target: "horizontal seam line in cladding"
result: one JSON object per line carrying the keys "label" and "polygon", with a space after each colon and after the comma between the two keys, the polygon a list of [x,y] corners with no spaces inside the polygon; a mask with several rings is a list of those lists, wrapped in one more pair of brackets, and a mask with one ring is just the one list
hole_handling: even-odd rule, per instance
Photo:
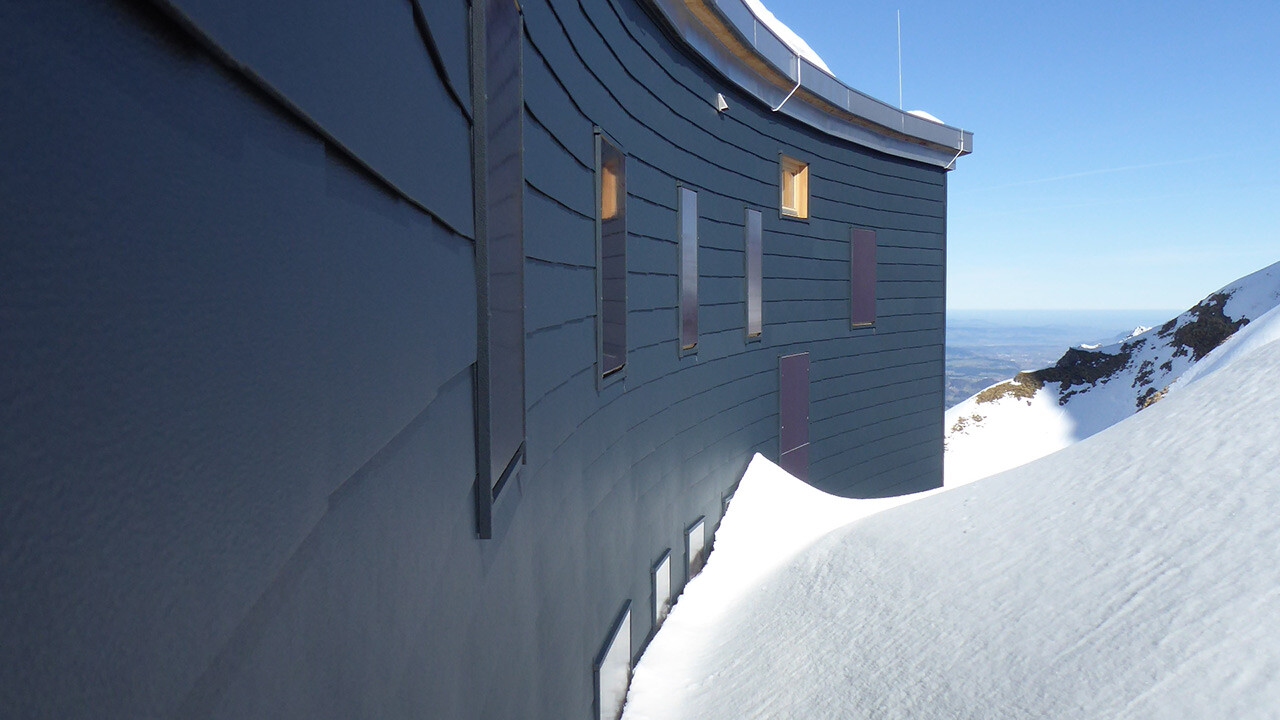
{"label": "horizontal seam line in cladding", "polygon": [[[848,182],[822,174],[819,178],[826,182],[846,187],[861,192],[870,192],[875,194],[916,200],[929,203],[942,204],[943,200],[927,198],[922,196],[886,190],[866,185],[856,182]],[[942,186],[931,185],[928,187],[939,188]],[[910,181],[904,178],[903,181]]]}
{"label": "horizontal seam line in cladding", "polygon": [[[676,143],[637,117],[626,104],[622,103],[614,92],[594,71],[592,64],[588,63],[570,36],[562,18],[553,6],[547,4],[547,8],[555,18],[568,45],[585,70],[614,102],[619,109],[638,126],[648,131],[651,135],[677,150],[730,174],[758,184],[769,184],[754,177],[723,166]],[[628,157],[634,156],[628,152]]]}
{"label": "horizontal seam line in cladding", "polygon": [[[840,203],[847,207],[887,214],[896,217],[906,217],[923,218],[936,221],[945,221],[945,215],[932,215],[899,210],[892,210],[852,204],[848,203]],[[857,223],[830,215],[821,214],[811,211],[809,217],[810,221],[819,221],[840,224],[856,225]],[[828,202],[839,203],[836,200],[823,199]],[[900,229],[887,225],[885,229]]]}
{"label": "horizontal seam line in cladding", "polygon": [[[693,462],[699,455],[709,451],[717,445],[740,433],[750,431],[753,427],[771,419],[770,416],[763,416],[745,425],[736,428],[715,439],[696,451],[682,458],[682,463],[687,465]],[[696,486],[722,471],[718,469],[713,469],[692,480],[692,484]]]}
{"label": "horizontal seam line in cladding", "polygon": [[526,254],[525,259],[536,264],[576,270],[589,270],[594,272],[596,266],[548,259]]}
{"label": "horizontal seam line in cladding", "polygon": [[588,215],[566,204],[561,200],[532,182],[526,176],[524,185],[534,191],[541,196],[567,211],[581,218],[594,222],[596,218],[592,215]]}
{"label": "horizontal seam line in cladding", "polygon": [[[810,419],[813,425],[830,422],[852,415],[908,401],[928,398],[932,396],[942,396],[940,391],[926,391],[916,394],[896,397],[892,400],[859,407],[851,410],[828,416],[824,416]],[[879,424],[926,412],[932,412],[925,408],[924,410],[915,410],[857,426],[843,431],[820,436],[815,435],[813,439],[815,442],[829,439],[857,430],[864,430]]]}
{"label": "horizontal seam line in cladding", "polygon": [[673,238],[668,238],[645,234],[628,229],[628,235],[632,237],[638,238],[649,241],[662,243],[668,245],[674,246],[678,244],[677,240]]}
{"label": "horizontal seam line in cladding", "polygon": [[[664,204],[634,192],[628,187],[627,197],[635,200],[650,206],[671,212],[677,212],[676,208]],[[637,158],[635,160],[641,164],[648,164]]]}
{"label": "horizontal seam line in cladding", "polygon": [[[583,120],[592,122],[591,118],[579,104],[552,66],[550,61],[529,32],[528,24],[524,22],[524,40],[528,42],[529,46],[541,61],[551,79],[559,86],[565,98],[574,108]],[[548,132],[555,133],[548,128]]]}
{"label": "horizontal seam line in cladding", "polygon": [[[684,463],[717,442],[776,416],[776,412],[771,412],[734,429],[734,430],[690,455],[681,458]],[[669,444],[681,439],[688,427],[671,434],[651,450],[636,460],[637,465],[643,462],[655,454],[666,448]],[[717,412],[719,414],[733,410],[758,400],[760,398],[751,398]],[[656,416],[651,416],[644,421],[638,423],[629,430],[633,430]],[[689,426],[694,427],[699,423]]]}
{"label": "horizontal seam line in cladding", "polygon": [[[937,360],[925,360],[908,363],[895,364],[890,367],[879,367],[822,378],[811,381],[811,387],[820,387],[825,383],[857,377],[862,375],[889,370],[896,371],[917,366],[934,364]],[[922,378],[913,378],[904,380],[873,386],[878,389],[920,380]],[[844,395],[842,395],[814,400],[815,403],[838,399]]]}
{"label": "horizontal seam line in cladding", "polygon": [[[873,485],[864,490],[882,497],[901,496],[902,492],[895,492],[896,489],[919,483],[929,475],[929,473],[920,472],[905,479],[892,482],[886,485]],[[925,459],[911,461],[900,466],[868,476],[868,480],[873,480],[880,477],[889,472],[895,471],[910,470],[922,463]],[[857,487],[863,483],[859,482],[841,484],[832,489],[837,493],[847,491]],[[825,476],[824,480],[834,476]]]}
{"label": "horizontal seam line in cladding", "polygon": [[[841,448],[835,452],[822,455],[811,455],[811,462],[815,465],[843,462],[847,457],[857,457],[857,451],[883,445],[890,448],[869,457],[865,457],[841,470],[847,471],[858,466],[883,460],[895,454],[908,453],[922,446],[937,444],[941,450],[941,438],[921,435],[922,431],[928,431],[928,426],[917,426],[893,429],[890,434],[861,442],[858,446]],[[924,437],[905,444],[901,443],[902,439]],[[820,446],[833,438],[825,438],[815,441]]]}
{"label": "horizontal seam line in cladding", "polygon": [[[925,430],[931,430],[938,424],[931,420],[902,428],[896,428],[892,433],[852,447],[841,447],[821,457],[817,461],[825,462],[835,460],[837,456],[855,454],[862,448],[886,443],[891,446],[893,450],[885,450],[875,455],[864,457],[846,468],[852,468],[897,452],[903,452],[912,448],[935,442],[941,447],[942,443],[941,433],[936,437],[930,437],[901,445],[893,446],[892,443]],[[889,423],[911,417],[910,415],[904,415],[881,421],[875,424]],[[818,442],[822,442],[837,436],[830,436],[825,438],[820,438]]]}
{"label": "horizontal seam line in cladding", "polygon": [[588,172],[594,173],[594,166],[582,161],[573,150],[569,148],[531,108],[526,104],[524,105],[525,115],[530,119],[548,135],[553,143],[564,151],[575,163]]}
{"label": "horizontal seam line in cladding", "polygon": [[[903,453],[916,450],[920,447],[933,444],[932,439],[899,448],[852,464],[833,471],[828,477],[850,472],[854,469],[869,462],[882,459],[896,453]],[[865,476],[855,483],[851,483],[845,486],[850,487],[862,484],[874,479],[899,470],[898,466],[878,471]],[[927,458],[920,458],[909,462],[901,467],[908,467],[912,464],[927,461]],[[895,483],[878,489],[887,489],[904,483]]]}
{"label": "horizontal seam line in cladding", "polygon": [[[570,441],[577,433],[582,428],[594,417],[625,397],[635,390],[628,390],[627,393],[622,393],[611,399],[607,403],[600,405],[575,425],[574,430],[557,446],[555,453],[566,443]],[[588,469],[607,455],[617,443],[618,438],[611,438],[601,444],[602,450],[596,455],[588,459],[584,464],[584,469]],[[686,429],[673,434],[669,440],[679,437]],[[697,395],[684,398],[680,402],[691,400]],[[715,388],[709,388],[701,392],[706,392]],[[645,383],[635,389],[643,387]],[[738,379],[728,381],[733,382]]]}
{"label": "horizontal seam line in cladding", "polygon": [[570,326],[575,325],[594,320],[595,314],[593,314],[565,320],[555,325],[539,327],[525,333],[526,340],[555,330]]}
{"label": "horizontal seam line in cladding", "polygon": [[[701,97],[695,90],[676,77],[666,65],[657,59],[652,51],[643,43],[639,39],[624,20],[615,4],[611,0],[609,4],[621,27],[631,39],[633,44],[655,64],[672,82],[681,87],[692,97],[697,98]],[[865,167],[854,165],[830,158],[823,158],[829,161],[852,169],[883,176],[899,178],[906,181],[923,183],[934,187],[945,187],[945,181],[936,181],[885,173]],[[730,121],[768,142],[784,143],[780,137],[770,135],[734,116],[729,116]],[[861,148],[866,152],[872,152],[879,156],[884,154],[851,142],[848,144]],[[891,162],[887,158],[880,158],[878,162]]]}
{"label": "horizontal seam line in cladding", "polygon": [[[575,424],[574,430],[567,435],[547,456],[548,460],[536,467],[535,473],[540,471],[560,449],[576,435],[578,430],[585,425],[598,414],[629,394],[676,373],[668,373],[653,379],[643,382],[611,399],[603,405],[597,405],[594,410]],[[595,363],[575,373],[563,382],[553,387],[528,406],[529,411],[534,408],[554,392],[568,384],[585,372],[592,371]],[[753,376],[769,372],[765,370],[728,381],[699,392],[701,394],[731,382],[740,381]],[[698,367],[706,367],[717,362],[741,355],[736,355],[713,359],[699,365]],[[616,437],[613,441],[606,443],[606,447],[612,446],[616,441]],[[698,395],[696,394],[681,401],[692,399]],[[601,455],[590,462],[595,462]]]}
{"label": "horizontal seam line in cladding", "polygon": [[[837,472],[847,472],[853,469],[898,453],[904,453],[928,445],[937,444],[941,447],[941,441],[936,439],[926,439],[879,453],[859,460],[848,465],[838,468]],[[861,447],[842,449],[836,453],[819,458],[815,458],[812,462],[817,463],[829,461],[842,454],[854,452]],[[881,438],[874,442],[900,437],[909,433],[925,429],[929,426],[925,425],[900,430],[888,438]],[[879,474],[874,474],[866,477],[869,479]]]}
{"label": "horizontal seam line in cladding", "polygon": [[221,70],[252,89],[256,101],[268,100],[275,110],[307,130],[325,146],[333,149],[348,162],[358,169],[364,180],[406,203],[451,233],[474,242],[474,236],[464,233],[384,175],[352,149],[343,143],[320,123],[282,92],[246,64],[239,61],[227,50],[220,45],[172,0],[151,0],[155,7],[188,35]]}
{"label": "horizontal seam line in cladding", "polygon": [[[682,439],[688,429],[706,422],[718,415],[736,410],[759,399],[752,398],[724,408],[707,418],[672,433],[660,443],[636,461],[636,465],[641,463],[670,444]],[[690,454],[681,456],[681,460],[686,462],[704,450],[732,435],[759,423],[770,419],[775,413],[769,413],[749,421],[744,425],[737,426],[726,434],[704,445]],[[655,415],[633,426],[631,430],[640,427],[657,416]]]}

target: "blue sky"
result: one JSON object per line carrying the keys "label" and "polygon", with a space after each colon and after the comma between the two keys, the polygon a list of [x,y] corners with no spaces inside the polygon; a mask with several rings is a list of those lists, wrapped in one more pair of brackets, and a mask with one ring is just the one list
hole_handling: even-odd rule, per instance
{"label": "blue sky", "polygon": [[1074,309],[1185,308],[1222,285],[1280,259],[1280,2],[1271,0],[1243,3],[1110,2],[1036,3],[870,3],[841,0],[765,0],[769,9],[813,46],[840,79],[862,91],[896,105],[898,94],[895,10],[902,9],[903,109],[922,109],[975,134],[975,149],[949,177],[948,302],[949,308]]}

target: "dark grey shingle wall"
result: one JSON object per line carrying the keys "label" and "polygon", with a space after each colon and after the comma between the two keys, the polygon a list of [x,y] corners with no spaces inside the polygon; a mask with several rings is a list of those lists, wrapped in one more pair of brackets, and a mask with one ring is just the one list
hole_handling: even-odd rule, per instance
{"label": "dark grey shingle wall", "polygon": [[[528,460],[499,540],[472,537],[472,384],[475,332],[463,2],[420,4],[443,61],[444,75],[425,53],[410,3],[363,7],[358,17],[312,3],[237,10],[193,0],[178,5],[218,48],[268,84],[263,94],[146,4],[43,3],[5,11],[4,104],[2,189],[0,435],[1,584],[0,708],[15,716],[586,718],[590,712],[592,659],[623,600],[631,599],[636,647],[648,636],[649,567],[667,547],[681,557],[684,529],[701,514],[714,526],[725,494],[756,451],[777,454],[777,356],[811,353],[811,480],[837,493],[875,495],[936,486],[941,478],[945,176],[938,170],[834,144],[741,96],[676,47],[632,1],[524,3]],[[593,126],[598,124],[628,152],[628,359],[625,380],[598,390],[595,378]],[[676,182],[699,189],[700,347],[684,358],[677,352]],[[848,226],[876,228],[880,245],[876,328],[848,329]],[[761,342],[745,342],[744,208],[760,208],[764,218],[764,332]],[[777,153],[810,161],[811,219],[802,223],[777,217]],[[725,92],[731,111],[715,113],[715,93]]]}

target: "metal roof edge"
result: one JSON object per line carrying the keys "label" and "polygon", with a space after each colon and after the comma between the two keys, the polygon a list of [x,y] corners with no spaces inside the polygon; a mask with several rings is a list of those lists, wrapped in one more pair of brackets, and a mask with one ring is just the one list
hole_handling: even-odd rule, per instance
{"label": "metal roof edge", "polygon": [[759,21],[742,0],[646,0],[657,16],[665,20],[670,30],[725,77],[772,108],[829,135],[895,156],[950,169],[958,157],[972,152],[972,132],[917,117],[859,91],[843,83],[796,53],[767,26]]}

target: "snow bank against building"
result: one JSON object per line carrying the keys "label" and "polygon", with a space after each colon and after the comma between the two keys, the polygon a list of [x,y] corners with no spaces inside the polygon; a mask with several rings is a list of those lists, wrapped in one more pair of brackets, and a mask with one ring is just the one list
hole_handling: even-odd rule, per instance
{"label": "snow bank against building", "polygon": [[632,720],[775,718],[1270,718],[1280,704],[1280,340],[1239,351],[1223,365],[1142,412],[1050,457],[968,485],[925,494],[895,507],[821,497],[789,481],[760,458],[753,462],[717,534],[715,551],[702,575],[692,582],[637,667],[624,718]]}

